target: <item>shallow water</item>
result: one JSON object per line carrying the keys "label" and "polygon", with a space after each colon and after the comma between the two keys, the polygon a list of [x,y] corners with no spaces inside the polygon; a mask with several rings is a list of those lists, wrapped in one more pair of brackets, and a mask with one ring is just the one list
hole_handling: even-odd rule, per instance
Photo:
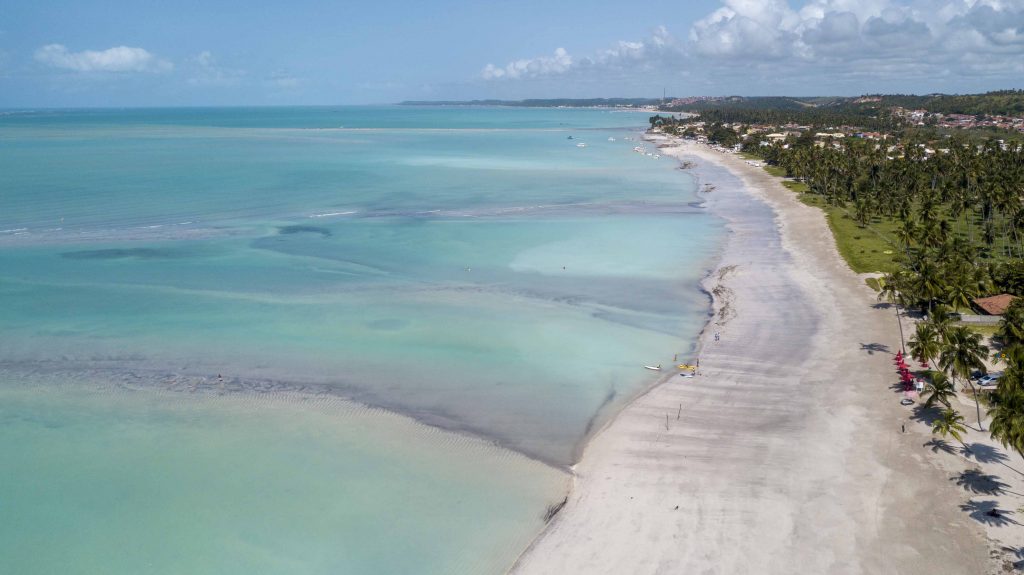
{"label": "shallow water", "polygon": [[477,440],[451,437],[398,418],[347,407],[336,402],[185,396],[181,394],[95,391],[60,386],[47,392],[6,381],[0,388],[0,456],[5,470],[0,476],[0,571],[7,573],[291,574],[384,573],[501,573],[541,527],[543,510],[564,489],[565,475]]}
{"label": "shallow water", "polygon": [[[105,389],[114,384],[182,397],[171,416],[154,409],[142,392],[86,401],[81,416],[90,420],[75,436],[82,454],[105,449],[114,436],[102,423],[126,418],[142,426],[152,417],[170,433],[195,428],[214,436],[240,416],[247,434],[256,420],[205,405],[212,392],[249,397],[255,390],[325,394],[390,409],[423,422],[481,437],[555,464],[572,463],[586,434],[654,378],[641,366],[687,359],[707,310],[697,284],[722,238],[721,224],[695,206],[694,186],[673,160],[634,153],[632,140],[647,116],[594,110],[359,108],[291,108],[287,109],[78,111],[5,115],[0,121],[0,390],[15,381],[23,414],[52,411],[55,422],[72,416],[80,395],[65,396],[36,381],[62,382],[61,390]],[[403,466],[408,457],[379,425],[354,427],[342,416],[331,431],[366,443],[347,454],[358,465],[340,470],[313,468],[312,475],[336,473],[339,485],[372,477],[377,465]],[[452,493],[499,488],[463,448],[433,445],[443,433],[415,443],[423,464],[451,484]],[[513,536],[494,533],[492,544],[520,540],[538,527],[533,522],[558,492],[537,465],[510,472],[521,485],[506,527]],[[330,451],[339,446],[289,432],[259,442],[278,445],[264,456],[267,469],[292,465],[288,446]],[[96,467],[96,482],[115,481],[152,436],[116,460]],[[441,519],[414,510],[402,539],[413,542]],[[56,472],[22,452],[14,483]],[[493,569],[450,569],[446,550],[418,572],[489,572]],[[472,511],[500,523],[507,510],[482,505]],[[42,455],[65,440],[58,437],[32,437]],[[257,470],[241,467],[234,484],[248,489]],[[72,490],[66,502],[75,514],[87,492]],[[181,507],[202,508],[205,500],[181,494]],[[214,441],[206,457],[234,455]],[[139,468],[145,485],[163,472]],[[475,552],[473,561],[494,561],[494,551]],[[330,532],[356,528],[341,522],[323,528]],[[145,513],[131,513],[124,521],[145,522]],[[182,453],[181,465],[204,467]],[[196,537],[224,526],[210,522]],[[187,440],[200,444],[204,432],[197,431]],[[427,471],[407,475],[410,484]]]}

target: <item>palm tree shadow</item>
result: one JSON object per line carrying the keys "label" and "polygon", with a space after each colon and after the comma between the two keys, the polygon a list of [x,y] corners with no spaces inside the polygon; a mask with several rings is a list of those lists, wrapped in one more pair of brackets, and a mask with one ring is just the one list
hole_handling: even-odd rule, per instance
{"label": "palm tree shadow", "polygon": [[922,404],[918,404],[913,410],[912,419],[926,424],[932,426],[935,420],[941,416],[941,411],[938,406],[926,407]]}
{"label": "palm tree shadow", "polygon": [[930,448],[933,453],[944,452],[951,455],[956,454],[956,448],[947,441],[939,438],[933,438],[922,445]]}
{"label": "palm tree shadow", "polygon": [[873,355],[875,352],[884,353],[890,353],[890,349],[888,345],[880,343],[861,343],[860,345],[862,351],[866,351],[869,355]]}
{"label": "palm tree shadow", "polygon": [[906,391],[903,383],[899,381],[895,381],[894,383],[890,384],[889,388],[896,394],[901,394]]}
{"label": "palm tree shadow", "polygon": [[950,479],[965,490],[975,494],[994,495],[1000,495],[1006,493],[1009,485],[999,480],[998,476],[983,473],[980,469],[975,468],[973,469],[968,469]]}
{"label": "palm tree shadow", "polygon": [[969,451],[965,450],[965,455],[973,458],[981,463],[995,463],[1004,464],[1009,459],[1004,453],[992,446],[975,442],[970,445]]}
{"label": "palm tree shadow", "polygon": [[1000,549],[1006,553],[1018,559],[1019,560],[1012,563],[1014,569],[1019,570],[1024,569],[1024,547],[1009,547],[1005,546]]}
{"label": "palm tree shadow", "polygon": [[965,457],[972,457],[980,463],[993,463],[1001,465],[1023,476],[1024,473],[1008,464],[1008,456],[997,448],[989,445],[978,443],[972,443],[969,448],[962,451]]}
{"label": "palm tree shadow", "polygon": [[893,304],[888,302],[880,302],[873,304],[871,307],[874,309],[891,309],[893,306]]}
{"label": "palm tree shadow", "polygon": [[989,500],[983,501],[970,500],[960,506],[961,510],[980,523],[993,526],[1021,525],[1018,521],[1014,520],[1009,517],[1013,512],[999,509],[996,501]]}

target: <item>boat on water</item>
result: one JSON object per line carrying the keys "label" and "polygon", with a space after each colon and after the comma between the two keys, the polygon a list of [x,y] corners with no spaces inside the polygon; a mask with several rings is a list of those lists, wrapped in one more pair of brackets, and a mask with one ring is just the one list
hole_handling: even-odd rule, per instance
{"label": "boat on water", "polygon": [[610,142],[612,142],[616,141],[614,137],[609,137],[608,140]]}
{"label": "boat on water", "polygon": [[660,363],[658,366],[654,366],[646,365],[642,366],[646,369],[656,371],[660,371],[661,369]]}
{"label": "boat on water", "polygon": [[582,142],[576,144],[576,147],[581,148],[587,147],[586,146],[586,144]]}

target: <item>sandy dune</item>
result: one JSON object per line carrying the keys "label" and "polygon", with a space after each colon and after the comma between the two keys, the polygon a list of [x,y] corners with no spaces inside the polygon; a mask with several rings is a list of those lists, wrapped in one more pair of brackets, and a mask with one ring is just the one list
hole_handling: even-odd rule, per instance
{"label": "sandy dune", "polygon": [[840,259],[821,212],[803,205],[773,177],[735,157],[693,145],[663,151],[696,160],[696,174],[716,187],[705,195],[709,208],[727,220],[730,233],[719,267],[707,280],[707,290],[715,294],[716,317],[702,336],[701,375],[690,380],[673,375],[629,406],[592,440],[576,470],[578,476],[567,505],[512,569],[516,574],[889,573],[983,573],[989,570],[988,548],[980,525],[957,507],[955,488],[929,458],[918,456],[927,437],[921,431],[902,433],[901,424],[911,416],[888,387],[894,380],[891,355],[900,346],[894,311],[876,306],[873,292]]}

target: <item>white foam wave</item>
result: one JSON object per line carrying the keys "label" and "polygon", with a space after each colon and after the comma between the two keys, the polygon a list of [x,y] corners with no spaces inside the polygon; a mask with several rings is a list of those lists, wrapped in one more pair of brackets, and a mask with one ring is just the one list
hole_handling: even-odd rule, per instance
{"label": "white foam wave", "polygon": [[345,211],[341,212],[333,212],[314,214],[310,215],[309,218],[320,218],[336,216],[347,215],[355,214],[355,211]]}

